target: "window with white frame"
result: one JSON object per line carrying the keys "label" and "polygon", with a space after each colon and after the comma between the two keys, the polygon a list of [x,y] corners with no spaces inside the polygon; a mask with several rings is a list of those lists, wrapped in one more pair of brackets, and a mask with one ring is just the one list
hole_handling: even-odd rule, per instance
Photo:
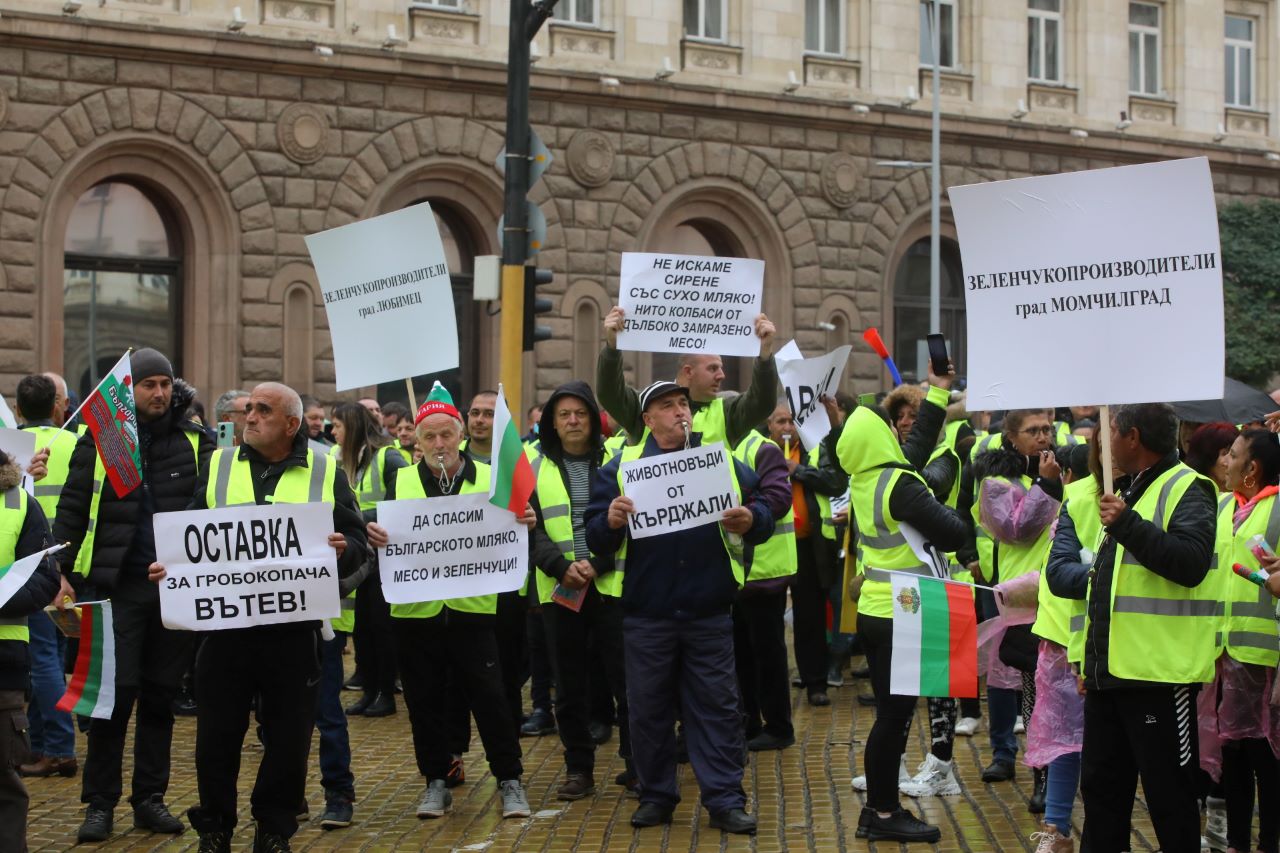
{"label": "window with white frame", "polygon": [[726,15],[725,0],[684,0],[685,35],[690,37],[703,39],[723,41],[726,37]]}
{"label": "window with white frame", "polygon": [[591,26],[598,26],[600,21],[599,17],[598,0],[559,0],[554,10],[553,19]]}
{"label": "window with white frame", "polygon": [[1153,3],[1130,2],[1129,7],[1129,89],[1132,94],[1160,95],[1161,7]]}
{"label": "window with white frame", "polygon": [[1252,18],[1229,15],[1225,16],[1225,102],[1227,106],[1253,108],[1255,101],[1254,86],[1256,49],[1255,42],[1255,24]]}
{"label": "window with white frame", "polygon": [[413,0],[410,4],[410,8],[437,8],[460,9],[462,8],[464,0]]}
{"label": "window with white frame", "polygon": [[805,19],[805,49],[810,52],[838,55],[843,53],[843,0],[806,0]]}
{"label": "window with white frame", "polygon": [[1028,79],[1035,81],[1058,84],[1062,82],[1062,0],[1028,0]]}
{"label": "window with white frame", "polygon": [[954,68],[958,66],[956,43],[957,39],[957,17],[955,0],[921,0],[919,5],[920,13],[920,51],[921,65],[933,67],[932,30],[936,16],[939,40],[939,67]]}

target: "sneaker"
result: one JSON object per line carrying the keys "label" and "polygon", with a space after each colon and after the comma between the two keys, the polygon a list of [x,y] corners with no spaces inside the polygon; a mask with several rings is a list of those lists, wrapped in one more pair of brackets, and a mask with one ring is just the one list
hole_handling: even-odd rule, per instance
{"label": "sneaker", "polygon": [[326,806],[320,818],[320,825],[323,830],[329,830],[351,826],[353,818],[353,798],[347,793],[333,791],[326,793]]}
{"label": "sneaker", "polygon": [[347,691],[363,691],[363,679],[361,673],[357,672],[343,683],[342,690]]}
{"label": "sneaker", "polygon": [[973,717],[961,717],[956,723],[954,731],[955,735],[959,736],[970,737],[977,733],[981,724],[981,719]]}
{"label": "sneaker", "polygon": [[263,831],[259,824],[255,829],[252,853],[292,853],[288,838]]}
{"label": "sneaker", "polygon": [[1227,840],[1227,829],[1226,806],[1225,800],[1221,798],[1209,797],[1206,801],[1206,817],[1204,835],[1210,849],[1224,851],[1228,850],[1230,846]]}
{"label": "sneaker", "polygon": [[185,830],[185,826],[182,822],[172,815],[163,801],[163,794],[156,793],[135,805],[133,811],[135,827],[148,830],[155,833],[180,834]]}
{"label": "sneaker", "polygon": [[198,853],[231,853],[231,833],[226,831],[212,831],[199,834]]}
{"label": "sneaker", "polygon": [[829,687],[842,687],[845,682],[844,675],[839,667],[834,665],[829,668],[826,681]]}
{"label": "sneaker", "polygon": [[954,796],[963,793],[954,771],[953,762],[945,762],[930,754],[920,765],[918,774],[906,783],[900,783],[899,788],[901,793],[914,798],[925,796]]}
{"label": "sneaker", "polygon": [[445,781],[447,789],[457,787],[465,783],[466,777],[464,764],[460,755],[452,755],[450,765]]}
{"label": "sneaker", "polygon": [[438,779],[429,781],[424,796],[417,807],[416,814],[419,819],[431,819],[443,817],[450,809],[452,802],[452,795],[447,789],[445,780]]}
{"label": "sneaker", "polygon": [[941,837],[940,829],[921,820],[908,810],[900,807],[884,819],[873,810],[868,819],[865,827],[867,840],[891,840],[903,842],[925,842],[930,843],[939,841]]}
{"label": "sneaker", "polygon": [[1025,734],[1025,725],[1023,720],[1020,715],[1015,721],[1013,729],[1014,734]]}
{"label": "sneaker", "polygon": [[[905,761],[905,754],[900,760],[900,764],[898,780],[899,788],[901,790],[902,785],[912,783],[913,777],[908,773]],[[866,774],[852,778],[851,783],[853,790],[861,792],[865,792],[867,789]]]}
{"label": "sneaker", "polygon": [[1074,853],[1075,847],[1073,840],[1069,837],[1062,835],[1055,826],[1045,823],[1040,831],[1031,834],[1030,841],[1037,843],[1034,853]]}
{"label": "sneaker", "polygon": [[557,799],[564,801],[576,801],[595,793],[595,786],[592,774],[583,772],[568,772],[564,781],[557,790]]}
{"label": "sneaker", "polygon": [[500,782],[499,786],[502,802],[502,818],[527,818],[532,814],[525,791],[518,779],[511,779]]}
{"label": "sneaker", "polygon": [[78,843],[106,841],[111,835],[113,827],[113,813],[111,809],[101,809],[91,805],[87,807],[84,820],[77,833]]}

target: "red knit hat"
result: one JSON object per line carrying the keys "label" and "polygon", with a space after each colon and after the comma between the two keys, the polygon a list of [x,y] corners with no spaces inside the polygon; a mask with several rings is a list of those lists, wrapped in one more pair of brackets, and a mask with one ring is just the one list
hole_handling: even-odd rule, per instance
{"label": "red knit hat", "polygon": [[460,422],[463,420],[459,411],[454,404],[451,395],[437,380],[434,385],[426,400],[419,408],[415,417],[415,426],[428,416],[436,414],[445,414]]}

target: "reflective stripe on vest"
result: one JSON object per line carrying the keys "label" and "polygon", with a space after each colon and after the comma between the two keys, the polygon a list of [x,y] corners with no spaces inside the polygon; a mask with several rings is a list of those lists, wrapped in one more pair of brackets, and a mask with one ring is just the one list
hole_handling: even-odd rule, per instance
{"label": "reflective stripe on vest", "polygon": [[[858,612],[866,616],[891,618],[893,613],[891,577],[886,570],[900,571],[919,575],[932,574],[932,570],[922,564],[901,533],[897,521],[886,512],[893,488],[900,477],[911,477],[924,484],[918,472],[897,468],[879,468],[851,477],[850,494],[850,509],[851,527],[855,524],[859,532],[859,559],[865,578],[858,602]],[[871,536],[863,535],[863,530],[872,530]]]}
{"label": "reflective stripe on vest", "polygon": [[[574,539],[571,512],[571,498],[559,468],[554,462],[539,454],[532,462],[544,531],[570,563],[575,562]],[[620,598],[624,575],[615,567],[614,571],[596,578],[594,583],[600,594]],[[539,570],[536,574],[535,579],[539,601],[542,605],[550,602],[557,583],[554,578]]]}
{"label": "reflective stripe on vest", "polygon": [[[26,518],[28,495],[21,487],[14,487],[4,492],[3,506],[0,510],[0,566],[8,566],[17,560],[16,548]],[[29,642],[29,636],[26,617],[0,618],[0,640],[9,640]]]}
{"label": "reflective stripe on vest", "polygon": [[[835,527],[831,505],[831,498],[815,491],[814,495],[819,510],[820,520],[820,532],[823,537],[834,543],[835,539]],[[815,448],[808,453],[807,463],[812,467],[818,468],[820,455],[819,448]]]}
{"label": "reflective stripe on vest", "polygon": [[51,526],[55,520],[57,504],[68,476],[70,459],[78,439],[73,433],[50,426],[36,426],[28,429],[36,435],[35,451],[49,448],[49,456],[46,465],[47,475],[33,486],[33,493]]}
{"label": "reflective stripe on vest", "polygon": [[359,485],[356,496],[359,507],[363,512],[375,508],[376,503],[385,499],[386,491],[385,483],[386,455],[392,448],[385,445],[374,453],[371,461],[360,474]]}
{"label": "reflective stripe on vest", "polygon": [[[798,567],[797,549],[793,506],[789,507],[787,513],[777,521],[773,535],[765,542],[753,547],[747,567],[746,576],[748,581],[759,581],[794,575]],[[776,444],[753,430],[733,452],[735,458],[757,471],[757,458],[761,449],[768,444],[775,446]],[[823,519],[824,529],[830,514],[828,501],[827,514]]]}
{"label": "reflective stripe on vest", "polygon": [[[92,485],[92,494],[86,526],[85,536],[81,543],[73,568],[73,572],[87,578],[91,570],[97,521],[102,493],[107,477],[100,455],[95,452],[95,464]],[[200,471],[199,450],[200,433],[184,430],[184,434],[192,447],[197,477]]]}
{"label": "reflective stripe on vest", "polygon": [[[1224,597],[1227,606],[1226,651],[1236,661],[1272,668],[1280,662],[1280,633],[1277,633],[1275,600],[1267,589],[1228,572]],[[1247,544],[1250,539],[1260,534],[1272,548],[1280,537],[1280,501],[1273,495],[1258,503],[1238,529],[1234,529],[1235,498],[1229,495],[1220,503],[1219,532],[1228,544],[1222,555],[1227,567],[1236,562],[1248,569],[1256,569],[1260,565]]]}
{"label": "reflective stripe on vest", "polygon": [[[238,448],[222,448],[215,451],[210,467],[213,474],[207,486],[206,502],[209,508],[252,505],[257,503],[252,486],[249,461],[237,459]],[[333,502],[333,483],[336,473],[335,462],[327,457],[307,450],[307,467],[295,466],[285,469],[278,482],[274,497],[275,502]],[[280,496],[280,489],[288,479],[289,487],[286,494],[292,496],[304,475],[307,483],[305,500],[294,500]],[[241,473],[234,479],[238,482],[233,483],[233,475],[237,470]]]}
{"label": "reflective stripe on vest", "polygon": [[[390,604],[392,618],[430,618],[438,615],[447,607],[453,611],[488,614],[496,614],[497,604],[497,594],[405,604]],[[427,466],[424,460],[416,465],[400,468],[395,470],[396,500],[427,498],[419,472],[419,466]],[[476,474],[474,482],[463,480],[459,494],[489,494],[491,470],[490,466],[472,459]]]}
{"label": "reflective stripe on vest", "polygon": [[[1161,577],[1131,558],[1118,542],[1112,569],[1108,663],[1111,674],[1119,678],[1177,684],[1212,681],[1224,618],[1221,577],[1223,566],[1212,567],[1198,586],[1189,589]],[[1166,531],[1169,515],[1188,489],[1211,483],[1180,463],[1156,479],[1132,508],[1140,516]],[[1170,648],[1178,649],[1179,654],[1169,655]]]}

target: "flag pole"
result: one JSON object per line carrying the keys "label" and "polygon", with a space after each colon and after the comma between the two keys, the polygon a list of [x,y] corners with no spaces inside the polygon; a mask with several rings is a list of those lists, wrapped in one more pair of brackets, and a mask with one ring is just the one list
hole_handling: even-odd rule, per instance
{"label": "flag pole", "polygon": [[1101,463],[1104,487],[1104,494],[1114,494],[1113,469],[1110,421],[1111,417],[1109,405],[1101,405],[1099,409],[1099,420],[1097,436],[1100,442]]}
{"label": "flag pole", "polygon": [[[74,421],[76,417],[87,404],[92,395],[91,391],[72,414],[65,419],[63,425],[58,429],[64,430]],[[129,355],[134,351],[134,347],[129,347],[123,357]],[[99,388],[106,377],[104,377],[93,390],[95,391]]]}
{"label": "flag pole", "polygon": [[413,385],[412,377],[406,377],[405,380],[406,387],[411,410],[411,417],[416,416],[418,406],[416,399],[415,391]]}

